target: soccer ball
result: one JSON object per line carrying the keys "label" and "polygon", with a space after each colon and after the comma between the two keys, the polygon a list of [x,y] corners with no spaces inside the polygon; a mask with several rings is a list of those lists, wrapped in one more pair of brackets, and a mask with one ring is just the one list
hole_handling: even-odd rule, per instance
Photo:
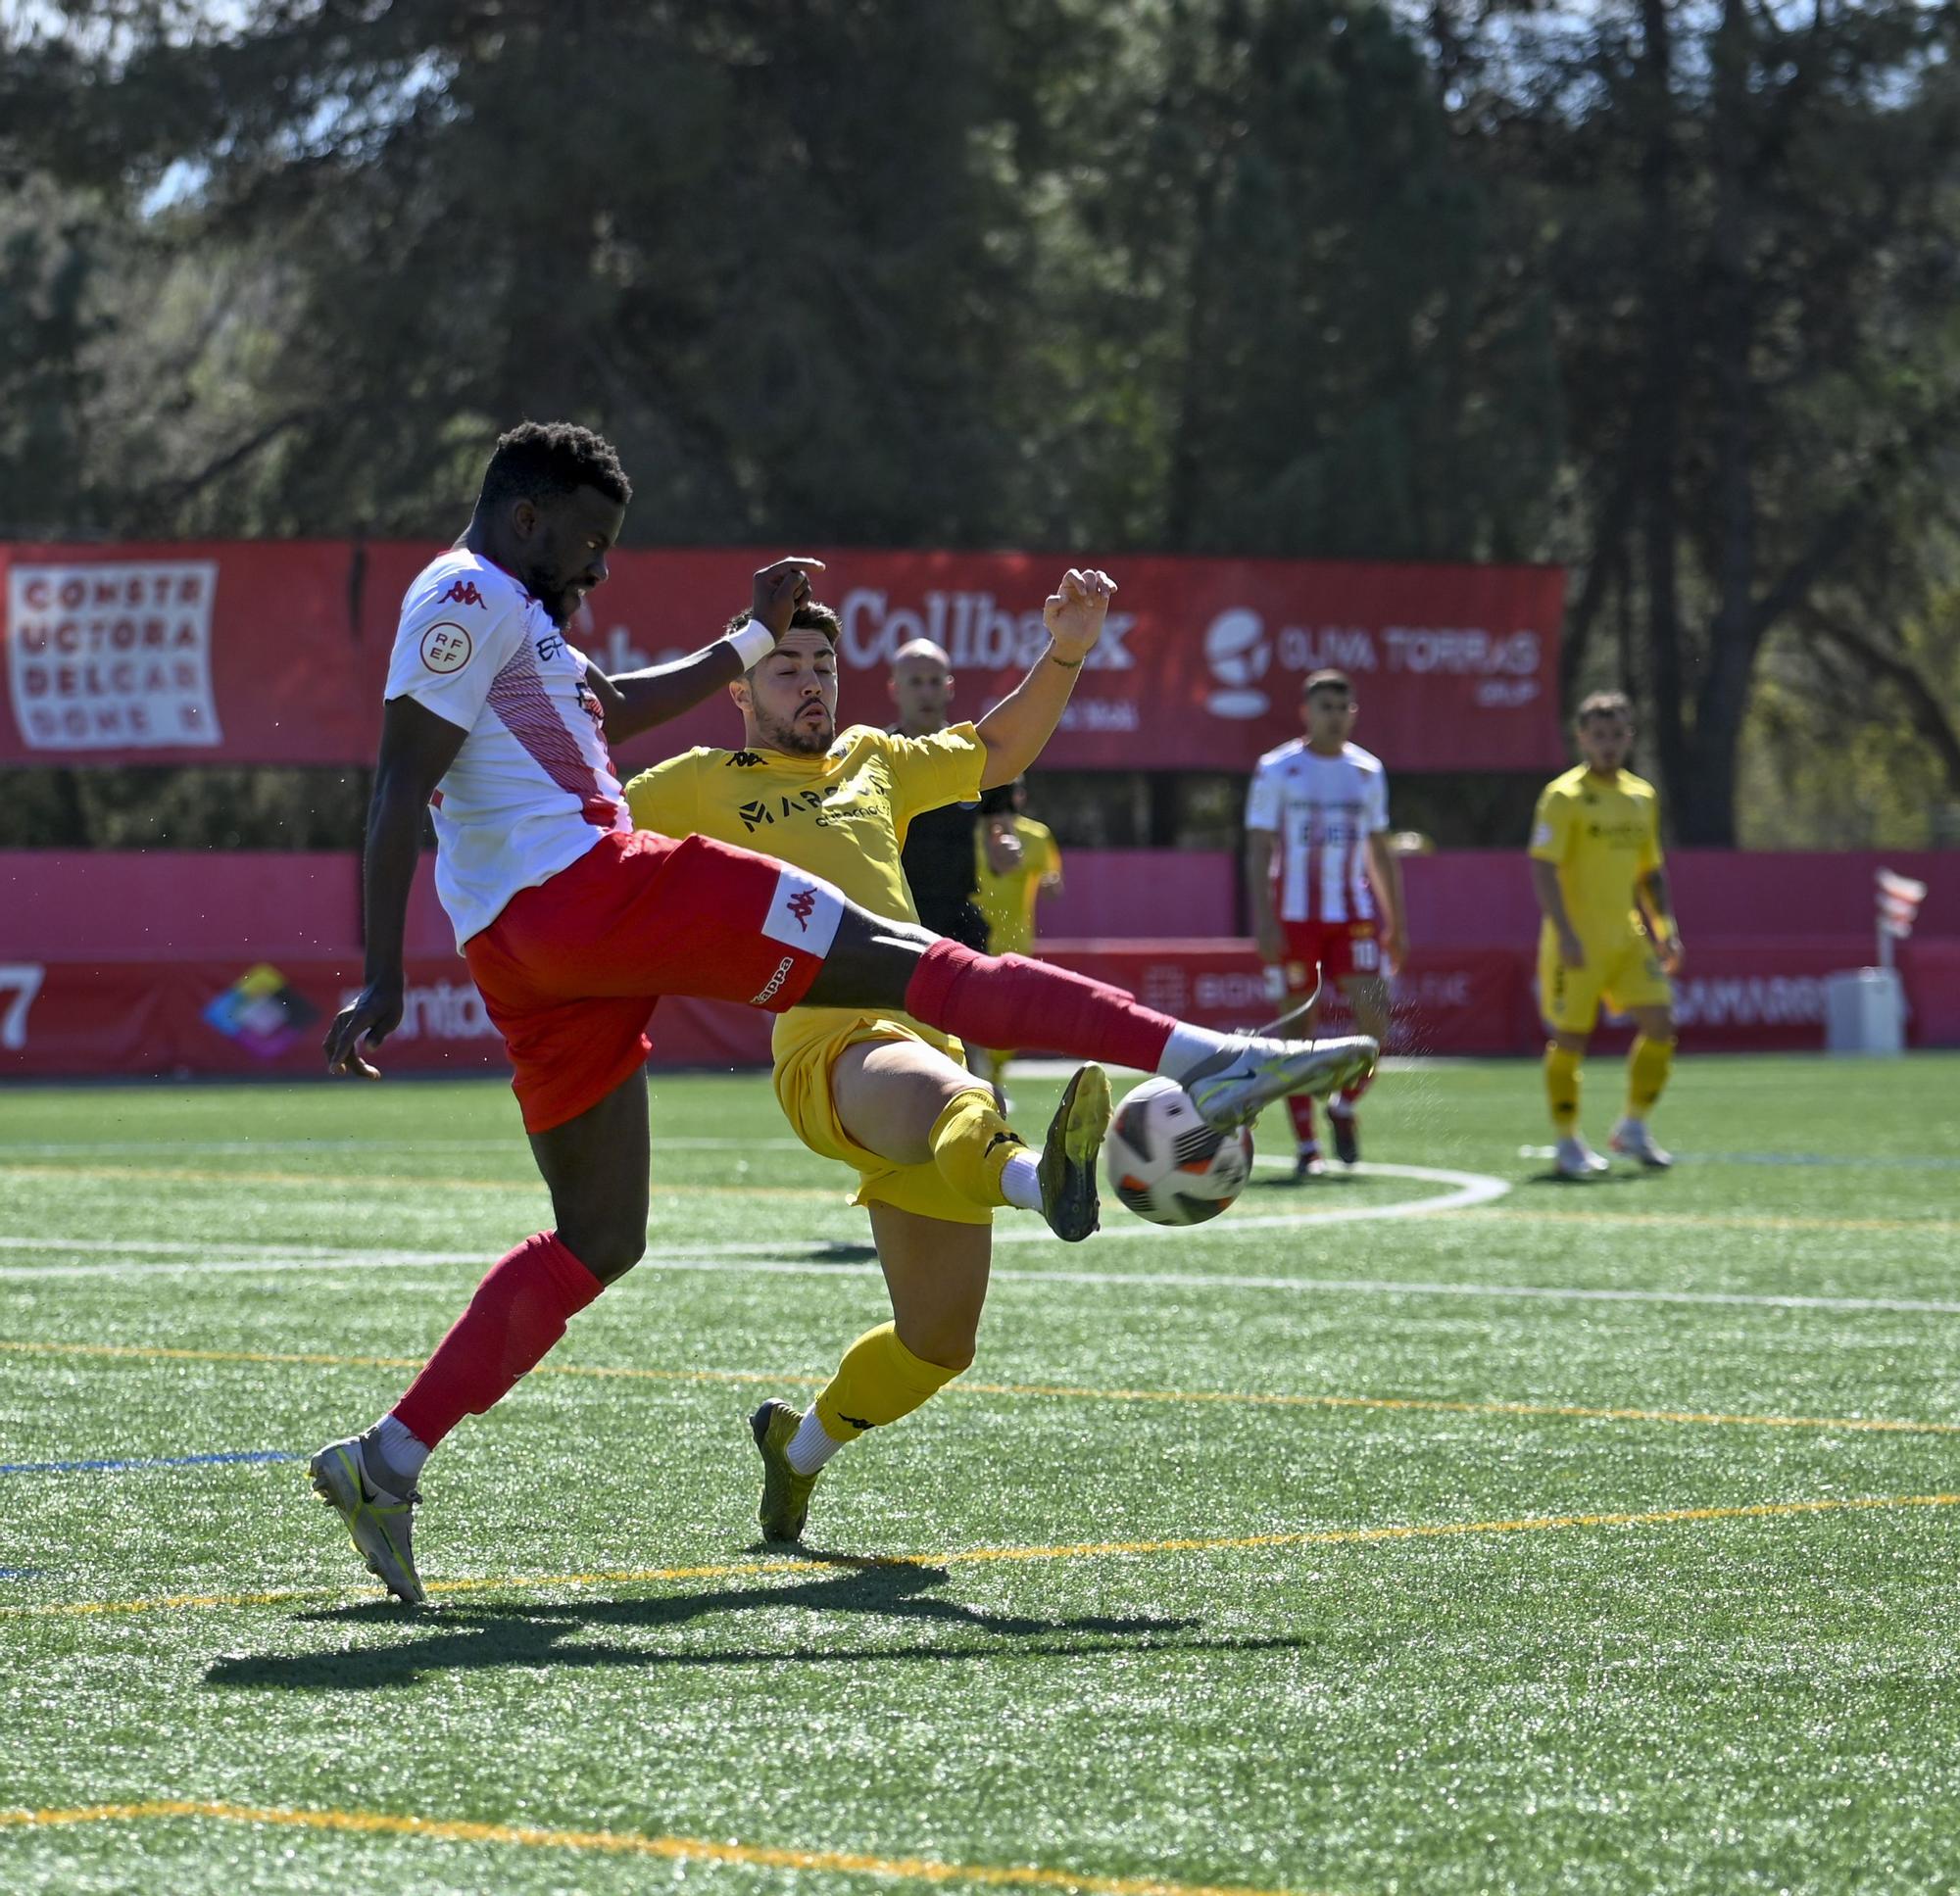
{"label": "soccer ball", "polygon": [[1105,1146],[1108,1180],[1125,1207],[1152,1223],[1167,1226],[1195,1225],[1215,1217],[1237,1199],[1250,1176],[1253,1150],[1249,1129],[1222,1133],[1210,1127],[1199,1114],[1188,1094],[1171,1079],[1159,1077],[1145,1082],[1127,1095],[1116,1112]]}

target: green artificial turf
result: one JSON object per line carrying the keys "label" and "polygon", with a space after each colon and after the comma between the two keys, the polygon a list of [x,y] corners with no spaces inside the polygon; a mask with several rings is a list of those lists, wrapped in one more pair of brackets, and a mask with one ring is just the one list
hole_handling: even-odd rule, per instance
{"label": "green artificial turf", "polygon": [[[615,1891],[688,1880],[712,1891],[949,1886],[1219,1886],[1327,1892],[1921,1890],[1960,1888],[1960,1059],[1684,1059],[1655,1126],[1683,1163],[1575,1187],[1549,1179],[1539,1077],[1528,1065],[1464,1063],[1390,1071],[1363,1115],[1373,1171],[1294,1188],[1277,1110],[1254,1184],[1224,1220],[1166,1236],[1105,1205],[1108,1233],[1077,1248],[1007,1213],[977,1365],[925,1410],[840,1456],[816,1492],[806,1557],[760,1545],[747,1411],[767,1392],[803,1402],[885,1302],[843,1175],[793,1143],[760,1077],[656,1080],[655,1221],[647,1263],[583,1315],[543,1370],[431,1460],[416,1535],[432,1610],[381,1599],[292,1459],[388,1407],[496,1254],[550,1220],[506,1090],[497,1084],[15,1090],[0,1111],[0,1891]],[[1595,1139],[1617,1109],[1617,1061],[1588,1070]],[[1038,1133],[1057,1081],[1017,1080],[1017,1121]]]}

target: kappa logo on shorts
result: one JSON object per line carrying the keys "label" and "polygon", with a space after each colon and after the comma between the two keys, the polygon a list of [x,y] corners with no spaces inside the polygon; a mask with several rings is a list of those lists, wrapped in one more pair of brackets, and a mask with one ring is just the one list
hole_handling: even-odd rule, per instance
{"label": "kappa logo on shorts", "polygon": [[454,674],[467,664],[473,650],[472,641],[466,628],[454,622],[438,622],[425,630],[420,643],[420,656],[425,668],[440,675]]}
{"label": "kappa logo on shorts", "polygon": [[843,896],[833,885],[817,877],[783,867],[779,872],[761,932],[764,936],[817,958],[828,953],[843,914]]}
{"label": "kappa logo on shorts", "polygon": [[777,994],[794,967],[795,957],[786,955],[781,960],[771,978],[752,1000],[750,1005],[762,1006]]}

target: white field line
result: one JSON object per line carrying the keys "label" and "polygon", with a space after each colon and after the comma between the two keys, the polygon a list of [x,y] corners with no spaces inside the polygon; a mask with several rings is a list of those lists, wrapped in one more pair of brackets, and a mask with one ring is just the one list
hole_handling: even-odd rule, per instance
{"label": "white field line", "polygon": [[[1011,1287],[1062,1284],[1111,1288],[1231,1288],[1309,1295],[1536,1300],[1561,1302],[1730,1307],[1750,1309],[1960,1316],[1960,1301],[1873,1296],[1869,1297],[1358,1279],[1306,1279],[1198,1272],[1101,1272],[1074,1270],[996,1269],[991,1282]],[[73,1266],[0,1267],[0,1281],[28,1282],[89,1278],[114,1279],[239,1273],[400,1271],[416,1265],[485,1267],[490,1252],[350,1252],[299,1257],[270,1246],[263,1255],[167,1263],[121,1262]],[[636,1274],[713,1274],[808,1278],[876,1276],[875,1263],[742,1254],[734,1246],[657,1254],[637,1265]],[[155,1252],[156,1245],[129,1244],[126,1249],[143,1254]],[[780,1246],[752,1246],[751,1252],[780,1252]],[[67,1248],[54,1240],[43,1248]]]}

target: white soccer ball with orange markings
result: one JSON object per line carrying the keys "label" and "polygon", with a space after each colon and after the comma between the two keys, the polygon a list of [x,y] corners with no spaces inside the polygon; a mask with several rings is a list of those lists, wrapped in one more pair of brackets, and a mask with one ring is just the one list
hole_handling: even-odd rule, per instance
{"label": "white soccer ball with orange markings", "polygon": [[1128,1094],[1115,1113],[1105,1144],[1106,1171],[1112,1190],[1126,1207],[1151,1223],[1167,1226],[1195,1225],[1215,1217],[1237,1199],[1250,1175],[1253,1145],[1248,1128],[1222,1134],[1205,1123],[1185,1092],[1172,1080],[1160,1077],[1148,1080]]}

